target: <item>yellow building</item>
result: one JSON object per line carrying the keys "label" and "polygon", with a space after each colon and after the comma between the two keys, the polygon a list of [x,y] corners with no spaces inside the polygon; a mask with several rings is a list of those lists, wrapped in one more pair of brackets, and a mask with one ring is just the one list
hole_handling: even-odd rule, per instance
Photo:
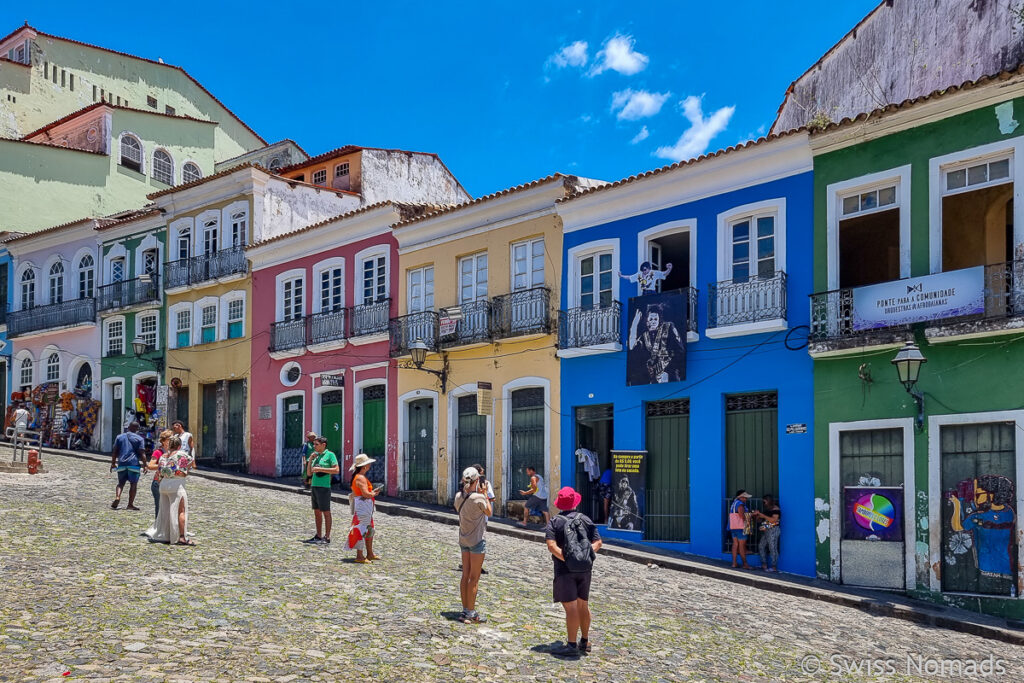
{"label": "yellow building", "polygon": [[[506,514],[509,502],[526,498],[519,493],[529,483],[524,468],[532,465],[545,477],[552,492],[559,488],[559,364],[556,355],[556,328],[561,268],[562,225],[554,210],[556,200],[591,182],[571,176],[556,175],[397,224],[393,230],[399,246],[399,317],[391,322],[392,355],[401,359],[398,382],[398,437],[401,448],[399,487],[403,496],[443,503],[451,501],[462,470],[473,464],[484,464],[496,497],[496,514]],[[425,347],[425,362],[417,369],[412,350]]]}

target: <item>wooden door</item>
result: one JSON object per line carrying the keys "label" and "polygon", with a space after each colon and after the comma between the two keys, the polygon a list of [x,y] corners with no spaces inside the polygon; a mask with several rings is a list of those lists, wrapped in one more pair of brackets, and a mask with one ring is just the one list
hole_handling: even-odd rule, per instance
{"label": "wooden door", "polygon": [[282,399],[282,433],[281,476],[297,476],[302,474],[302,464],[301,460],[302,448],[305,441],[303,431],[303,396],[295,396]]}
{"label": "wooden door", "polygon": [[245,415],[246,411],[245,380],[230,380],[228,384],[228,409],[226,453],[222,463],[226,465],[237,466],[245,464]]}
{"label": "wooden door", "polygon": [[385,483],[386,461],[386,405],[385,400],[386,390],[384,385],[376,385],[363,389],[363,422],[362,451],[377,461],[371,465],[366,475],[370,481],[375,484]]}
{"label": "wooden door", "polygon": [[332,390],[321,395],[320,424],[320,434],[327,439],[328,449],[338,457],[340,462],[343,455],[343,390]]}
{"label": "wooden door", "polygon": [[434,455],[434,400],[425,398],[412,401],[407,404],[407,418],[408,432],[405,444],[404,473],[405,489],[411,491],[424,491],[433,489]]}
{"label": "wooden door", "polygon": [[509,429],[510,449],[508,467],[508,487],[509,499],[525,499],[519,492],[528,489],[530,482],[525,470],[528,465],[534,467],[539,475],[546,476],[545,449],[546,442],[544,388],[532,387],[511,391],[511,416]]}
{"label": "wooden door", "polygon": [[456,449],[455,458],[456,470],[454,474],[451,488],[454,495],[463,471],[474,464],[480,464],[486,466],[487,436],[487,416],[477,415],[477,397],[475,393],[457,398],[457,408]]}
{"label": "wooden door", "polygon": [[217,383],[202,385],[202,417],[200,429],[201,436],[198,443],[199,451],[195,459],[209,461],[217,459],[217,436],[218,432],[217,409]]}
{"label": "wooden door", "polygon": [[689,442],[689,399],[679,399],[646,403],[646,447],[648,452],[646,460],[646,510],[644,528],[644,538],[648,540],[671,541],[690,541]]}

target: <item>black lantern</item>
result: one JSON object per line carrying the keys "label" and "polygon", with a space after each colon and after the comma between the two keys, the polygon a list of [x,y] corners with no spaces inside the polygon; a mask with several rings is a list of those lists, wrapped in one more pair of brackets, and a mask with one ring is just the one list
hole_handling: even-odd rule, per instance
{"label": "black lantern", "polygon": [[916,425],[919,430],[923,428],[923,393],[915,390],[919,377],[921,367],[927,360],[920,351],[919,347],[913,341],[908,341],[891,362],[896,367],[899,380],[906,390],[915,400],[918,410]]}
{"label": "black lantern", "polygon": [[418,338],[410,344],[409,348],[413,364],[415,365],[417,369],[421,369],[425,361],[428,348],[422,339]]}
{"label": "black lantern", "polygon": [[[442,354],[442,359],[443,365],[441,371],[423,367],[429,348],[422,338],[418,338],[410,343],[408,347],[412,361],[412,368],[424,372],[435,375],[439,379],[441,387],[441,394],[446,393],[447,380],[449,368],[446,354]],[[407,364],[402,367],[409,367]]]}
{"label": "black lantern", "polygon": [[[136,336],[131,343],[134,353],[137,358],[142,356],[148,350],[149,345],[144,338]],[[162,358],[152,359],[158,373],[163,371],[164,367],[164,362]]]}

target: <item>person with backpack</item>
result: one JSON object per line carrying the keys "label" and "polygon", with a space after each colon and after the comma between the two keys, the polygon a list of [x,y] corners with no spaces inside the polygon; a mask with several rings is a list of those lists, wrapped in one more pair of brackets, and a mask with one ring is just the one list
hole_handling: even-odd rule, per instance
{"label": "person with backpack", "polygon": [[[568,485],[558,492],[554,505],[561,512],[549,521],[546,528],[546,542],[553,559],[554,576],[553,585],[553,601],[561,603],[565,612],[567,639],[564,645],[552,651],[553,655],[574,657],[592,652],[589,637],[591,618],[589,607],[589,597],[594,559],[602,546],[602,541],[594,524],[590,518],[576,510],[583,497]],[[580,636],[577,643],[577,632]]]}

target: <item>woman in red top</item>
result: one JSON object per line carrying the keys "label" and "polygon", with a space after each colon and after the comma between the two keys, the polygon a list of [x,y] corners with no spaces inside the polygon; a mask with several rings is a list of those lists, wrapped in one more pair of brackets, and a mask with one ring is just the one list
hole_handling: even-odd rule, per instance
{"label": "woman in red top", "polygon": [[165,430],[160,433],[159,438],[160,446],[153,451],[147,464],[147,469],[153,472],[153,480],[151,486],[151,492],[154,498],[155,510],[155,518],[159,516],[160,492],[160,479],[158,462],[160,458],[167,450],[168,439],[174,434],[169,430]]}
{"label": "woman in red top", "polygon": [[352,480],[353,516],[348,541],[348,547],[357,551],[355,562],[362,564],[381,558],[373,553],[374,524],[373,519],[375,497],[384,486],[374,489],[365,475],[371,464],[376,461],[363,453],[357,455],[350,471],[355,472]]}

